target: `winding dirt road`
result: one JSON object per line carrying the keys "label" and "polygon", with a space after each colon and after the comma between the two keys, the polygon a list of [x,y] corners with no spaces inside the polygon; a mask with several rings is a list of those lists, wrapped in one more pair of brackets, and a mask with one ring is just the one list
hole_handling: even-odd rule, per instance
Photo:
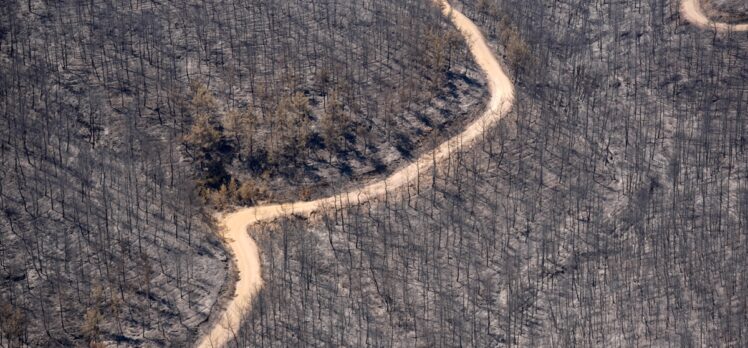
{"label": "winding dirt road", "polygon": [[719,32],[736,31],[748,31],[748,23],[738,24],[730,24],[718,22],[715,22],[708,18],[704,12],[701,6],[700,0],[683,0],[681,6],[681,12],[684,18],[694,26],[704,29],[713,29]]}
{"label": "winding dirt road", "polygon": [[[398,170],[386,178],[346,193],[313,201],[278,204],[245,208],[230,213],[220,214],[217,218],[222,222],[228,247],[233,251],[240,278],[236,285],[234,297],[228,302],[225,311],[199,343],[198,347],[222,347],[235,336],[244,314],[248,312],[253,297],[263,285],[261,274],[261,264],[257,245],[247,232],[247,227],[255,223],[290,215],[306,215],[343,202],[364,202],[375,197],[382,196],[388,191],[397,190],[415,181],[420,172],[429,170],[435,163],[440,163],[454,151],[473,143],[481,137],[484,130],[494,125],[511,110],[514,99],[514,87],[494,55],[492,50],[486,43],[478,27],[469,19],[453,9],[446,1],[442,4],[444,13],[463,34],[477,63],[484,72],[488,81],[491,98],[487,108],[483,115],[474,121],[462,132],[431,151],[423,154],[418,160]],[[698,0],[683,0],[681,10],[684,18],[697,27],[722,31],[748,31],[748,24],[730,24],[714,22],[705,16]]]}
{"label": "winding dirt road", "polygon": [[252,298],[263,285],[261,274],[261,263],[256,242],[248,235],[247,227],[258,222],[271,220],[278,217],[292,215],[306,215],[341,202],[364,202],[414,182],[417,176],[448,157],[452,152],[473,143],[481,137],[485,129],[493,126],[510,111],[514,100],[514,87],[494,55],[493,51],[486,43],[479,29],[473,22],[444,1],[442,5],[444,13],[463,34],[477,63],[486,75],[491,97],[486,111],[462,132],[431,151],[423,154],[418,160],[398,170],[385,179],[372,183],[346,193],[313,201],[278,204],[245,208],[230,213],[220,214],[217,218],[223,225],[227,245],[233,251],[240,277],[236,285],[234,297],[227,303],[227,307],[221,318],[216,321],[197,346],[202,348],[215,347],[222,347],[235,336],[243,316],[250,308]]}

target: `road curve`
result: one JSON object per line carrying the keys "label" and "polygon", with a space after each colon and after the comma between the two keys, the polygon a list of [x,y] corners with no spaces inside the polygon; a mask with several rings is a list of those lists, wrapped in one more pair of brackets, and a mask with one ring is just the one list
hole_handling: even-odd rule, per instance
{"label": "road curve", "polygon": [[[247,232],[249,226],[258,222],[271,220],[283,216],[294,215],[306,215],[341,202],[364,202],[372,198],[384,195],[387,190],[396,190],[414,181],[419,172],[429,170],[434,163],[441,162],[462,146],[470,145],[480,138],[485,129],[492,126],[511,109],[514,99],[514,89],[510,80],[504,72],[477,26],[469,19],[446,3],[442,2],[443,11],[463,34],[477,63],[486,75],[491,98],[486,111],[462,132],[431,151],[423,154],[418,160],[396,171],[387,178],[339,195],[308,202],[298,202],[243,208],[231,213],[220,214],[216,217],[221,223],[224,230],[227,245],[233,251],[240,276],[235,288],[235,294],[228,303],[225,311],[198,343],[198,348],[221,347],[230,341],[238,330],[242,317],[250,308],[251,300],[263,284],[261,276],[260,259],[257,245]],[[748,31],[748,24],[730,24],[711,21],[704,13],[698,0],[682,0],[681,12],[683,17],[692,24],[700,28],[721,31]]]}
{"label": "road curve", "polygon": [[726,32],[731,31],[735,32],[740,31],[748,31],[748,23],[738,24],[731,24],[719,22],[716,22],[708,18],[704,12],[701,6],[700,0],[683,0],[681,4],[681,13],[686,20],[695,26],[704,29],[713,29],[719,32]]}
{"label": "road curve", "polygon": [[240,276],[235,288],[235,294],[229,301],[225,310],[199,342],[198,348],[221,347],[234,338],[243,316],[250,308],[252,299],[263,284],[261,276],[261,263],[256,242],[248,235],[247,227],[258,222],[290,215],[306,215],[343,202],[364,202],[372,198],[384,195],[388,191],[396,190],[414,182],[419,173],[429,170],[435,163],[440,163],[456,150],[473,143],[481,137],[485,129],[493,126],[510,111],[514,100],[514,89],[513,85],[494,55],[494,51],[489,47],[477,26],[469,19],[454,9],[445,0],[433,0],[440,3],[444,13],[462,33],[476,62],[486,75],[491,98],[484,113],[459,134],[443,143],[431,151],[424,153],[420,158],[383,179],[345,193],[313,201],[307,201],[243,208],[234,212],[218,214],[217,219],[221,222],[227,246],[233,251]]}

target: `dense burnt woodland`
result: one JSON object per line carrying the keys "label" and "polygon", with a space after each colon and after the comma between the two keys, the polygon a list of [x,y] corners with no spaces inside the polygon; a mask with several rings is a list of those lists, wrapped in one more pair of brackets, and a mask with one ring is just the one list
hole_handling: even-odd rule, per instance
{"label": "dense burnt woodland", "polygon": [[403,192],[395,192],[377,202],[331,209],[308,220],[289,218],[250,230],[261,248],[265,283],[237,339],[239,346],[367,346],[396,347],[585,346],[748,346],[748,280],[744,271],[748,266],[748,36],[744,33],[717,34],[695,28],[680,19],[678,1],[528,0],[463,1],[459,7],[482,27],[504,57],[528,50],[532,59],[506,63],[512,68],[518,94],[513,112],[495,129],[486,130],[485,142],[459,152]]}
{"label": "dense burnt woodland", "polygon": [[212,34],[203,39],[209,45],[204,52],[190,52],[198,62],[202,54],[221,69],[219,74],[215,66],[194,64],[191,70],[205,75],[221,106],[207,117],[229,142],[231,156],[212,165],[201,166],[206,189],[219,192],[212,203],[221,206],[227,198],[248,204],[269,200],[280,201],[321,196],[351,181],[383,174],[420,153],[419,149],[439,142],[481,110],[486,94],[481,75],[475,68],[463,39],[433,4],[426,1],[343,1],[301,2],[254,1],[230,6],[218,1],[209,11],[230,11],[233,16],[205,23],[205,31]]}
{"label": "dense burnt woodland", "polygon": [[[0,346],[65,346],[90,343],[157,346],[184,346],[195,339],[198,327],[220,312],[221,295],[232,287],[227,255],[213,233],[206,205],[314,194],[326,185],[357,174],[386,172],[459,126],[482,107],[486,91],[461,38],[433,5],[424,1],[213,1],[5,1],[0,8],[0,209]],[[270,198],[272,187],[286,188]]]}

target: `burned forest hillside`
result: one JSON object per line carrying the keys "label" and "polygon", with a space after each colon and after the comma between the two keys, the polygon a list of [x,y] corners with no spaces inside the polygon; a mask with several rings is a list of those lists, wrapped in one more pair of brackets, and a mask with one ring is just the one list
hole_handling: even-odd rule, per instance
{"label": "burned forest hillside", "polygon": [[0,4],[0,347],[531,347],[748,346],[748,56],[748,8],[743,0],[449,0],[449,5],[430,0],[91,0],[8,0]]}
{"label": "burned forest hillside", "polygon": [[715,32],[694,27],[680,17],[680,1],[526,0],[464,0],[453,4],[479,25],[513,74],[518,96],[512,112],[497,128],[486,130],[485,141],[462,149],[404,190],[391,193],[374,202],[336,206],[309,218],[289,217],[249,228],[261,251],[264,284],[236,340],[239,346],[499,347],[747,346],[748,280],[743,273],[748,266],[748,37],[745,32]]}
{"label": "burned forest hillside", "polygon": [[320,195],[358,179],[378,177],[417,155],[469,121],[485,104],[485,83],[474,65],[462,38],[432,3],[412,0],[303,2],[289,0],[217,1],[7,1],[0,5],[0,264],[0,346],[188,346],[196,341],[199,329],[217,318],[235,280],[228,251],[222,246],[219,226],[213,224],[213,207]]}

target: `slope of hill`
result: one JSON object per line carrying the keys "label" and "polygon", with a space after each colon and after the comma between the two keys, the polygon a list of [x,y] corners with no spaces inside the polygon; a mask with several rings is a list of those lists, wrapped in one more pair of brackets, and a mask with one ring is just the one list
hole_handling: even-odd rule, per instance
{"label": "slope of hill", "polygon": [[250,229],[261,250],[265,282],[238,337],[240,344],[280,346],[565,346],[744,346],[748,341],[745,318],[748,283],[741,270],[748,267],[748,173],[745,106],[747,101],[748,42],[744,33],[713,33],[680,20],[679,1],[462,1],[461,11],[478,22],[506,58],[528,51],[536,59],[509,60],[516,78],[517,98],[512,116],[485,136],[485,141],[459,152],[421,179],[431,187],[395,192],[379,202],[337,209],[310,219],[290,218]]}
{"label": "slope of hill", "polygon": [[[3,126],[0,130],[0,312],[1,339],[8,345],[59,346],[90,342],[153,346],[183,346],[195,340],[196,329],[221,307],[221,293],[232,289],[228,258],[216,237],[204,204],[240,196],[234,190],[217,200],[213,194],[250,183],[240,198],[245,204],[271,198],[263,192],[278,192],[274,198],[315,195],[335,183],[368,173],[385,173],[445,136],[483,106],[486,90],[458,34],[431,4],[420,1],[339,1],[307,2],[283,1],[93,2],[10,1],[0,8],[0,104]],[[252,142],[239,142],[237,132],[255,135]]]}

